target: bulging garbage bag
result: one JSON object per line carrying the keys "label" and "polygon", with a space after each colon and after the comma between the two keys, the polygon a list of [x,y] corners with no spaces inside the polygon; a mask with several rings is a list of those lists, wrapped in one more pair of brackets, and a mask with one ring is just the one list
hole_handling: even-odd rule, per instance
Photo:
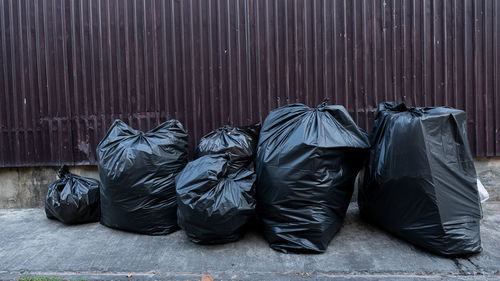
{"label": "bulging garbage bag", "polygon": [[257,176],[257,213],[262,223],[264,234],[273,249],[285,252],[324,252],[332,238],[342,225],[353,191],[354,180],[367,156],[369,145],[367,134],[357,126],[343,106],[327,105],[325,101],[314,109],[302,104],[292,104],[273,110],[264,121],[260,134],[257,155],[255,161]]}
{"label": "bulging garbage bag", "polygon": [[361,215],[400,237],[432,252],[444,255],[459,255],[481,252],[479,221],[482,215],[478,192],[476,174],[466,134],[466,115],[463,111],[451,108],[438,107],[434,108],[408,107],[403,103],[386,102],[379,105],[371,139],[372,147],[368,166],[361,175],[358,199]]}
{"label": "bulging garbage bag", "polygon": [[242,236],[246,225],[253,217],[255,213],[255,183],[256,175],[254,171],[243,168],[233,173],[229,173],[230,161],[229,155],[220,154],[203,156],[189,163],[176,178],[176,187],[178,202],[178,224],[184,230],[191,241],[202,244],[212,244],[236,241]]}
{"label": "bulging garbage bag", "polygon": [[58,175],[59,179],[52,183],[48,188],[45,204],[45,211],[48,218],[52,219],[56,219],[66,224],[74,224],[96,222],[100,220],[100,199],[99,195],[101,183],[95,179],[80,176],[70,173],[67,166],[62,166],[59,170]]}
{"label": "bulging garbage bag", "polygon": [[261,124],[257,123],[249,126],[235,127],[227,126],[223,126],[209,133],[202,138],[196,150],[196,158],[206,155],[221,154],[228,154],[230,157],[229,170],[230,174],[242,168],[249,168],[253,169],[253,159],[255,155]]}
{"label": "bulging garbage bag", "polygon": [[135,130],[120,120],[115,120],[104,139],[99,143],[97,150],[98,165],[100,177],[102,182],[101,197],[101,206],[102,212],[101,223],[109,227],[146,234],[155,235],[167,234],[178,229],[176,213],[177,209],[175,187],[175,176],[186,166],[188,154],[187,147],[187,135],[181,123],[176,120],[167,121],[150,131],[145,133]]}

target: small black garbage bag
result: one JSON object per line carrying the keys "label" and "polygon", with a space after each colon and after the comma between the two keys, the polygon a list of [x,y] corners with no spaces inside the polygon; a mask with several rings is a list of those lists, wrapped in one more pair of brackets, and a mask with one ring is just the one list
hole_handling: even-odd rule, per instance
{"label": "small black garbage bag", "polygon": [[361,174],[358,199],[361,215],[400,237],[429,251],[443,255],[457,255],[481,252],[479,222],[482,215],[476,182],[476,174],[467,138],[466,127],[466,115],[463,111],[451,108],[438,107],[434,108],[407,107],[404,103],[387,102],[379,105],[371,139],[372,147],[368,165]]}
{"label": "small black garbage bag", "polygon": [[133,129],[120,120],[116,120],[110,128],[107,134],[99,144],[97,150],[99,172],[102,183],[101,196],[101,206],[102,212],[101,223],[110,227],[144,234],[155,235],[167,234],[178,229],[176,211],[175,177],[187,163],[187,135],[181,123],[176,120],[167,121],[150,131],[145,133]]}
{"label": "small black garbage bag", "polygon": [[203,244],[212,244],[232,242],[238,240],[243,234],[245,227],[255,214],[255,183],[256,175],[254,171],[243,168],[234,173],[229,173],[229,155],[220,154],[203,156],[189,163],[176,178],[176,187],[178,202],[178,224],[186,233],[189,239],[193,242]]}
{"label": "small black garbage bag", "polygon": [[221,154],[227,153],[230,157],[229,172],[232,173],[242,168],[249,168],[253,169],[253,161],[256,151],[259,133],[261,125],[258,123],[247,126],[237,127],[223,126],[213,131],[202,137],[196,151],[196,158],[206,155]]}
{"label": "small black garbage bag", "polygon": [[59,170],[58,175],[59,179],[52,183],[48,188],[45,204],[45,211],[48,218],[52,219],[56,219],[66,224],[74,224],[94,222],[99,221],[100,215],[100,201],[99,194],[101,185],[99,181],[95,179],[80,176],[70,173],[67,166],[62,166]]}
{"label": "small black garbage bag", "polygon": [[255,160],[257,176],[257,213],[262,223],[264,234],[273,249],[285,252],[324,252],[332,238],[342,225],[353,191],[354,180],[368,153],[369,143],[367,134],[357,126],[343,106],[330,106],[325,101],[314,109],[302,104],[291,104],[272,111],[267,117],[260,132],[257,156]]}

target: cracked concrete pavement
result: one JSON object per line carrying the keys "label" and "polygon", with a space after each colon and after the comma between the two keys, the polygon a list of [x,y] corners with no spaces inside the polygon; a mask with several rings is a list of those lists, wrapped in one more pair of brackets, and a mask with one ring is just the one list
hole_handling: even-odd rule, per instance
{"label": "cracked concrete pavement", "polygon": [[264,239],[257,233],[249,233],[240,241],[224,245],[202,246],[189,242],[181,230],[165,236],[148,236],[113,230],[96,223],[74,226],[66,226],[56,221],[46,219],[43,209],[0,209],[0,279],[17,279],[21,276],[48,276],[66,279],[131,280],[198,280],[203,276],[209,276],[217,280],[235,279],[240,280],[329,280],[334,278],[340,280],[500,280],[500,202],[488,202],[483,205],[484,215],[481,231],[483,250],[481,254],[463,258],[444,258],[421,250],[360,219],[356,203],[351,204],[344,226],[332,241],[326,253],[305,255],[283,254],[270,249]]}

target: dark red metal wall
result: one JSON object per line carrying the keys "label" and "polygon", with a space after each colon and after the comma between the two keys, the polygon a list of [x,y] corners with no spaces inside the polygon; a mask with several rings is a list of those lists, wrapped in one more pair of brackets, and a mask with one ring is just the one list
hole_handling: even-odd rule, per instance
{"label": "dark red metal wall", "polygon": [[121,118],[135,127],[146,130],[167,119],[177,118],[188,128],[192,147],[203,134],[223,124],[246,124],[264,119],[269,110],[288,103],[302,102],[312,106],[329,96],[330,103],[345,105],[360,126],[370,129],[375,108],[380,101],[393,100],[423,106],[447,105],[467,110],[470,142],[475,156],[500,156],[499,134],[500,120],[499,100],[500,74],[500,3],[493,0],[476,0],[437,1],[421,0],[374,1],[292,0],[288,1],[214,0],[127,1],[123,0],[76,1],[72,0],[0,0],[0,166],[18,166],[95,163],[95,148],[114,119]]}

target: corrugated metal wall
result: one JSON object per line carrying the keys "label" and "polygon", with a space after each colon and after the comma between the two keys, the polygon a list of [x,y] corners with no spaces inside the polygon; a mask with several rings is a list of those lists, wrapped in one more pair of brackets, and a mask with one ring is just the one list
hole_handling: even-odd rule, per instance
{"label": "corrugated metal wall", "polygon": [[114,119],[121,118],[135,127],[146,130],[169,118],[178,118],[189,131],[192,147],[203,134],[223,124],[246,124],[264,119],[269,110],[288,103],[301,102],[314,106],[327,96],[332,103],[345,105],[359,125],[368,129],[371,125],[376,105],[385,100],[404,101],[413,105],[447,105],[467,110],[470,142],[475,156],[500,155],[499,135],[500,117],[498,94],[500,83],[500,3],[493,0],[430,1],[426,0],[362,1],[305,0],[273,1],[229,0],[143,1],[107,0],[85,1],[61,0],[0,0],[0,166],[48,165],[64,163],[77,164],[94,164],[96,146]]}

